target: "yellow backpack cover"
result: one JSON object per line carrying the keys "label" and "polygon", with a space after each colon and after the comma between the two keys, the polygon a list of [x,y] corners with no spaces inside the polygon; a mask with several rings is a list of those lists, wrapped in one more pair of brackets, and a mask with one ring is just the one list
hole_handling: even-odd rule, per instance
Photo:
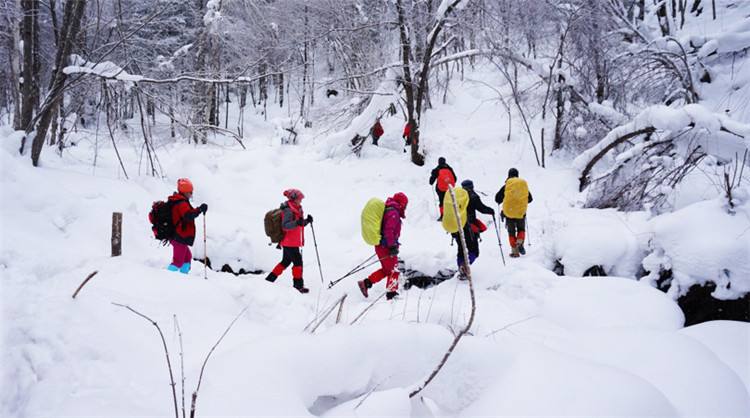
{"label": "yellow backpack cover", "polygon": [[382,238],[381,233],[383,215],[385,210],[385,204],[383,200],[376,198],[371,198],[366,204],[361,213],[361,230],[364,241],[368,244],[374,246],[379,245]]}
{"label": "yellow backpack cover", "polygon": [[[456,233],[459,229],[458,222],[456,218],[453,206],[453,199],[449,190],[445,195],[443,206],[443,214],[442,225],[445,230],[450,233]],[[454,188],[454,190],[461,220],[461,229],[467,224],[467,209],[469,202],[469,195],[467,191],[460,187]]]}
{"label": "yellow backpack cover", "polygon": [[516,219],[523,219],[526,213],[528,205],[528,186],[526,181],[516,177],[514,177],[507,180],[505,184],[505,191],[503,203],[503,212],[506,217]]}

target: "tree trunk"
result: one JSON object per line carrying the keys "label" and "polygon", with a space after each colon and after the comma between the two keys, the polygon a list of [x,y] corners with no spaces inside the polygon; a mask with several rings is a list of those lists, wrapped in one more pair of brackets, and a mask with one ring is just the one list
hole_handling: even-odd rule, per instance
{"label": "tree trunk", "polygon": [[62,70],[73,49],[73,45],[80,29],[81,22],[86,6],[86,0],[79,0],[66,3],[60,41],[56,56],[52,87],[40,111],[37,124],[27,127],[27,135],[34,133],[31,156],[33,166],[38,166],[39,160],[54,112],[55,105],[59,104],[63,96],[67,76]]}
{"label": "tree trunk", "polygon": [[413,163],[418,159],[418,146],[417,148],[418,135],[417,126],[415,122],[414,89],[410,65],[411,45],[405,21],[405,11],[403,5],[402,0],[396,0],[396,5],[401,46],[401,53],[403,77],[402,82],[406,96],[407,122],[410,126],[408,139],[411,144],[411,157]]}
{"label": "tree trunk", "polygon": [[21,66],[21,52],[19,51],[20,39],[20,24],[19,19],[15,18],[9,13],[6,19],[12,35],[8,40],[10,42],[8,48],[10,59],[10,87],[14,109],[13,116],[13,124],[14,130],[19,130],[27,128],[22,123],[22,115],[21,105],[22,101],[19,80],[22,71]]}
{"label": "tree trunk", "polygon": [[38,0],[21,0],[23,16],[22,25],[23,57],[23,79],[22,88],[21,123],[23,127],[27,129],[31,124],[35,109],[38,104],[39,97],[38,80],[35,76],[38,68],[38,56],[35,57],[35,51],[38,55],[38,48],[35,44],[35,28],[35,22],[38,27],[38,21],[37,17],[39,4]]}

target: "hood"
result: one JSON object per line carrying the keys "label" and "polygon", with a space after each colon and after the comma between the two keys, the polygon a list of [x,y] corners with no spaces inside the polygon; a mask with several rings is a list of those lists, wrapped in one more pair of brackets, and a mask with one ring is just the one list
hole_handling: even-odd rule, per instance
{"label": "hood", "polygon": [[405,218],[405,208],[396,200],[392,197],[390,197],[386,200],[385,205],[387,208],[390,207],[397,209],[401,218]]}
{"label": "hood", "polygon": [[175,192],[167,199],[170,201],[179,201],[183,200],[188,201],[187,196],[186,198],[183,194],[176,192]]}

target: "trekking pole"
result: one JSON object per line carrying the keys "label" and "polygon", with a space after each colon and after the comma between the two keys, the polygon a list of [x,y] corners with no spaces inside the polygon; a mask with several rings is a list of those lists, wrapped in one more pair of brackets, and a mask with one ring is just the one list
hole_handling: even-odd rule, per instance
{"label": "trekking pole", "polygon": [[334,286],[343,280],[385,259],[390,257],[388,256],[372,260],[376,255],[372,255],[367,259],[356,266],[346,274],[336,280],[329,282],[328,289],[332,288]]}
{"label": "trekking pole", "polygon": [[499,226],[496,221],[495,215],[493,214],[492,219],[493,217],[493,221],[494,227],[498,241],[499,246],[502,259],[503,265],[506,266],[506,262],[504,256],[504,252],[502,247],[500,235],[499,230]]}
{"label": "trekking pole", "polygon": [[527,216],[525,214],[524,219],[524,223],[526,235],[526,240],[530,248],[532,245],[530,241],[530,237],[527,220]]}
{"label": "trekking pole", "polygon": [[319,267],[319,271],[321,282],[322,285],[324,282],[322,271],[321,263],[319,255],[318,249],[314,227],[313,223],[310,223],[313,239],[316,254],[317,262]]}
{"label": "trekking pole", "polygon": [[207,280],[207,265],[208,261],[207,256],[206,241],[206,215],[204,211],[203,218],[203,230],[204,252],[204,260],[203,258],[204,266],[204,279]]}

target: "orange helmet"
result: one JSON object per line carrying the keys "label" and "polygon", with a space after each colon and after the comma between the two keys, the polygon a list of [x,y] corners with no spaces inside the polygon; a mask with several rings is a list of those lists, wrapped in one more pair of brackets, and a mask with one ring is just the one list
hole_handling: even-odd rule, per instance
{"label": "orange helmet", "polygon": [[185,178],[180,178],[177,182],[177,191],[182,194],[187,193],[192,193],[193,191],[193,185],[189,179]]}

